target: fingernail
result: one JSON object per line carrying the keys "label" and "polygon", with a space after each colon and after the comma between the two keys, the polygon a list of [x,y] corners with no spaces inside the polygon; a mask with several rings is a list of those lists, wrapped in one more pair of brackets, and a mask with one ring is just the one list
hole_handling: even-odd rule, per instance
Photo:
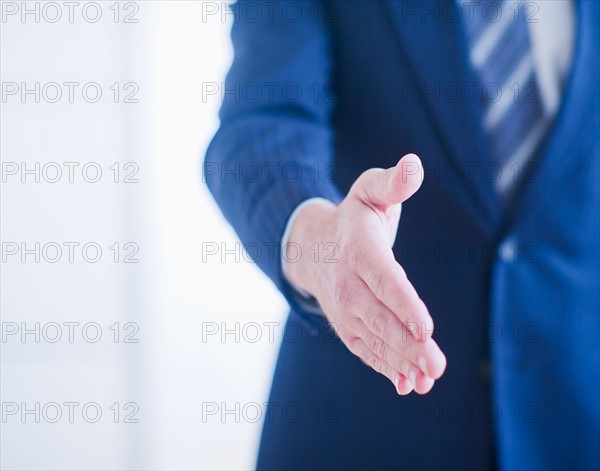
{"label": "fingernail", "polygon": [[398,374],[395,374],[393,378],[393,383],[396,389],[397,390],[398,390],[399,384],[399,379],[400,379]]}
{"label": "fingernail", "polygon": [[417,359],[417,363],[422,372],[427,375],[427,369],[426,360],[424,356],[423,355],[419,355]]}

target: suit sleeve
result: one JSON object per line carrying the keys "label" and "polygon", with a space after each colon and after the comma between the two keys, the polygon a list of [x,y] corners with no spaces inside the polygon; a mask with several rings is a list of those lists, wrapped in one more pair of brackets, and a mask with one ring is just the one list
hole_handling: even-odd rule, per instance
{"label": "suit sleeve", "polygon": [[310,197],[323,197],[335,202],[341,201],[342,195],[333,181],[332,138],[330,119],[334,99],[329,86],[331,67],[326,19],[318,1],[273,2],[239,1],[233,6],[234,18],[231,35],[234,49],[234,60],[222,88],[223,102],[220,112],[220,127],[208,148],[204,163],[204,176],[209,188],[224,214],[257,264],[273,281],[294,309],[309,316],[314,314],[285,280],[281,269],[280,246],[287,221],[296,206]]}

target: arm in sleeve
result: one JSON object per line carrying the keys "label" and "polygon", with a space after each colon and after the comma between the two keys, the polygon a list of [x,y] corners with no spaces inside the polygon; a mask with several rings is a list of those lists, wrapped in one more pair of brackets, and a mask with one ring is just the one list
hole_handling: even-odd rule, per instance
{"label": "arm in sleeve", "polygon": [[240,1],[233,6],[235,16],[231,33],[234,50],[234,60],[223,86],[223,103],[219,115],[221,124],[206,153],[204,171],[207,184],[225,216],[235,229],[242,242],[261,269],[270,277],[292,306],[302,313],[311,312],[298,293],[287,282],[282,272],[280,247],[288,219],[298,205],[309,198],[320,197],[338,203],[343,197],[331,178],[333,166],[330,121],[333,100],[329,84],[330,70],[329,37],[319,1],[287,2],[247,2],[259,7],[259,15],[245,11],[246,2]]}

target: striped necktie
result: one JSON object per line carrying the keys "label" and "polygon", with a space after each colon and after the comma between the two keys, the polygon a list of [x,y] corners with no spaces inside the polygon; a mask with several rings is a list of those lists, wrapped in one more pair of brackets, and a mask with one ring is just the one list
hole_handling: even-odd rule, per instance
{"label": "striped necktie", "polygon": [[483,117],[483,126],[488,139],[494,160],[501,170],[500,177],[495,181],[497,190],[502,194],[508,193],[534,153],[548,126],[537,82],[526,14],[521,3],[514,0],[480,0],[472,3],[465,0],[456,0],[462,5],[467,45],[471,62],[481,86]]}

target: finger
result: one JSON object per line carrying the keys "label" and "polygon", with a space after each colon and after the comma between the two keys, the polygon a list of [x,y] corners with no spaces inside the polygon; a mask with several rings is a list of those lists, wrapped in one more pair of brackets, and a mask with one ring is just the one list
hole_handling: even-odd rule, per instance
{"label": "finger", "polygon": [[435,380],[421,373],[418,377],[417,375],[416,383],[414,391],[421,395],[425,394],[431,391],[435,383]]}
{"label": "finger", "polygon": [[403,269],[396,261],[391,250],[383,247],[370,247],[368,253],[358,253],[355,258],[356,262],[355,268],[357,273],[376,297],[394,313],[412,335],[419,340],[424,342],[431,337],[434,327],[434,322],[427,308],[408,279]]}
{"label": "finger", "polygon": [[400,373],[399,374],[399,380],[397,385],[396,383],[396,391],[397,391],[399,395],[406,395],[411,394],[409,393],[413,391],[413,387],[412,385],[407,377]]}
{"label": "finger", "polygon": [[346,299],[347,305],[343,307],[355,316],[354,320],[347,321],[349,328],[361,337],[370,348],[396,369],[404,374],[413,381],[420,371],[436,380],[443,374],[446,363],[445,357],[438,345],[431,337],[424,342],[416,339],[406,328],[392,311],[374,296],[364,281],[357,278],[348,282],[347,287],[348,291],[352,293],[350,299]]}
{"label": "finger", "polygon": [[[402,334],[404,341],[393,343],[385,339],[389,337],[386,333],[378,335],[368,328],[363,319],[357,319],[363,324],[363,328],[357,327],[356,332],[373,352],[377,354],[395,369],[407,376],[416,389],[418,377],[424,376],[435,380],[440,378],[445,370],[446,358],[432,338],[425,343],[419,342],[406,332]],[[367,317],[366,322],[371,321]],[[400,324],[400,329],[404,328]]]}
{"label": "finger", "polygon": [[[363,334],[362,340],[372,352],[379,356],[384,361],[393,369],[407,377],[412,387],[417,393],[424,394],[431,388],[426,376],[411,362],[406,358],[385,344],[383,340],[374,335],[367,329]],[[432,382],[435,380],[428,378]]]}
{"label": "finger", "polygon": [[373,168],[366,171],[359,177],[351,189],[350,194],[355,195],[361,200],[367,204],[379,208],[400,204],[406,200],[418,190],[422,183],[424,174],[422,165],[419,157],[414,154],[407,154],[393,167],[386,169]]}
{"label": "finger", "polygon": [[413,390],[413,386],[405,376],[393,368],[384,360],[371,351],[361,338],[356,337],[348,339],[345,343],[349,350],[358,357],[366,364],[376,371],[389,379],[394,385],[399,395],[407,395]]}

